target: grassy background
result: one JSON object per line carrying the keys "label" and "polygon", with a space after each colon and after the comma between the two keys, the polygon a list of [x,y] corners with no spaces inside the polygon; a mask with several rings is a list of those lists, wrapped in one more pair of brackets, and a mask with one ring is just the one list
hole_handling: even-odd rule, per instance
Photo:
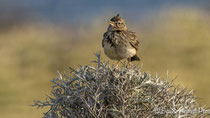
{"label": "grassy background", "polygon": [[[33,100],[45,100],[45,95],[49,93],[51,84],[49,81],[57,76],[57,69],[61,72],[68,71],[68,66],[73,66],[89,64],[97,58],[93,54],[101,50],[103,60],[109,60],[104,54],[101,46],[101,42],[103,34],[106,30],[107,26],[107,21],[110,16],[106,14],[102,14],[101,16],[97,16],[92,22],[92,23],[86,26],[81,26],[69,27],[46,22],[38,23],[25,23],[20,25],[16,25],[8,29],[2,30],[0,34],[0,113],[2,118],[22,118],[27,117],[36,118],[41,117],[43,112],[48,109],[37,109],[30,106]],[[161,77],[164,77],[168,69],[170,80],[177,76],[176,83],[195,90],[198,97],[202,98],[201,103],[210,106],[210,81],[209,77],[210,61],[210,24],[209,22],[210,18],[206,12],[198,9],[186,8],[172,8],[168,9],[164,9],[156,14],[145,16],[145,19],[135,23],[128,20],[133,18],[125,18],[126,21],[129,28],[137,33],[141,46],[138,53],[143,61],[139,62],[135,62],[135,64],[143,65],[142,71],[148,71],[155,75],[156,71]],[[113,60],[111,63],[115,63]]]}

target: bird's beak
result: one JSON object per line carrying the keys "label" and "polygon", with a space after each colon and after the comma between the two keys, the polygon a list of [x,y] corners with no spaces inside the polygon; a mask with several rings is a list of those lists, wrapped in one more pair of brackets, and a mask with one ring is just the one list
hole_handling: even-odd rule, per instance
{"label": "bird's beak", "polygon": [[115,26],[115,23],[112,21],[108,21],[108,25],[109,24],[113,26]]}

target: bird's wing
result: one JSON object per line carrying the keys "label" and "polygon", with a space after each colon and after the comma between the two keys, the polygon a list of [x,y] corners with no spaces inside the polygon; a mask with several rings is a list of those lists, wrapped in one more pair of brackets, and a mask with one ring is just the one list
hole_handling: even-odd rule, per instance
{"label": "bird's wing", "polygon": [[103,36],[102,45],[102,47],[104,47],[104,43],[105,39],[107,36],[107,32],[105,32]]}
{"label": "bird's wing", "polygon": [[132,45],[130,46],[134,47],[137,51],[139,46],[139,42],[136,38],[136,33],[131,31],[127,31],[127,33],[126,31],[127,37],[129,41],[129,43]]}
{"label": "bird's wing", "polygon": [[102,43],[102,47],[104,47],[104,42],[106,41],[112,45],[110,46],[115,46],[117,44],[115,44],[112,32],[107,31],[107,32],[104,33]]}

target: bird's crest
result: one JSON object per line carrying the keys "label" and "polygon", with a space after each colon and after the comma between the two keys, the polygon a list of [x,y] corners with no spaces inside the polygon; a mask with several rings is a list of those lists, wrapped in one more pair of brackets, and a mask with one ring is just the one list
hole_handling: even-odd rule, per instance
{"label": "bird's crest", "polygon": [[112,22],[117,21],[121,19],[122,19],[120,15],[121,14],[118,14],[112,18],[111,19],[110,21],[114,21]]}

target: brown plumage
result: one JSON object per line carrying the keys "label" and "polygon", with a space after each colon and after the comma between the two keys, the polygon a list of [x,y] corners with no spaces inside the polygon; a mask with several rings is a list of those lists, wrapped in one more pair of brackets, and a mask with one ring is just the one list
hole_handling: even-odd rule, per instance
{"label": "brown plumage", "polygon": [[127,59],[129,66],[131,61],[138,61],[140,60],[138,56],[136,54],[137,51],[139,46],[139,43],[136,38],[136,33],[128,30],[124,20],[119,15],[114,16],[109,22],[109,25],[107,30],[104,34],[102,42],[102,46],[104,49],[105,54],[111,59],[114,60],[118,60],[118,64],[122,59]]}

